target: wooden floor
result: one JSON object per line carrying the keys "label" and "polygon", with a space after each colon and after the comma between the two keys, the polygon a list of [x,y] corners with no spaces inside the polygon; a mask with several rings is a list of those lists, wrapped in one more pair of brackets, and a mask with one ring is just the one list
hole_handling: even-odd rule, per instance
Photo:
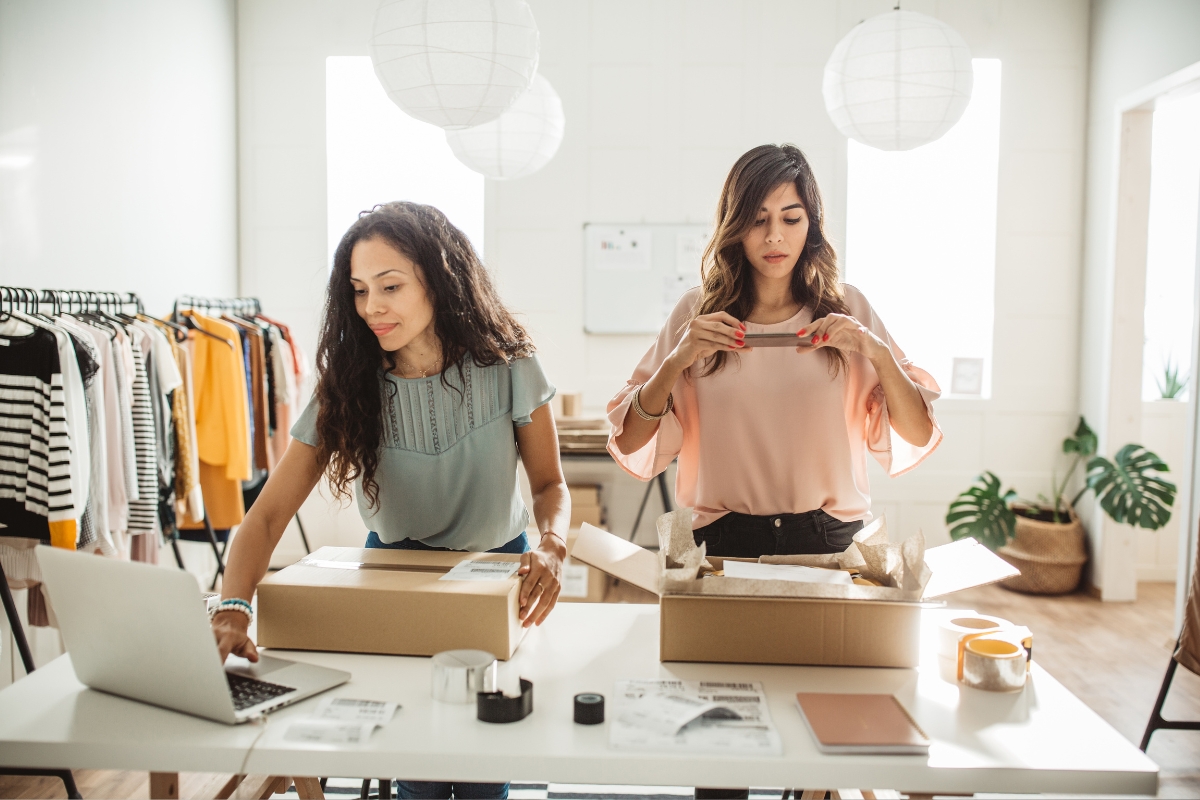
{"label": "wooden floor", "polygon": [[[949,605],[1000,616],[1030,627],[1035,633],[1035,660],[1133,743],[1139,742],[1170,656],[1173,618],[1173,585],[1146,583],[1139,586],[1139,601],[1129,604],[1103,603],[1084,594],[1047,598],[1018,595],[993,585],[948,596]],[[1200,733],[1163,731],[1155,735],[1148,753],[1161,767],[1160,798],[1200,798]],[[146,773],[97,770],[76,770],[76,780],[83,797],[124,798],[147,798],[149,789]],[[1180,668],[1164,714],[1168,718],[1200,719],[1200,677]],[[0,798],[65,798],[60,781],[0,776]],[[210,798],[225,783],[226,775],[182,773],[180,798]],[[654,597],[625,584],[610,589],[609,602],[646,602]]]}

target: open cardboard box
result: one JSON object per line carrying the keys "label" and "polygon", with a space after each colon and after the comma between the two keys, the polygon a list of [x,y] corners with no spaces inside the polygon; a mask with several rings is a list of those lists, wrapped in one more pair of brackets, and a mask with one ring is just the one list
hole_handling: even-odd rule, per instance
{"label": "open cardboard box", "polygon": [[583,525],[571,551],[571,557],[660,596],[660,660],[667,661],[897,667],[916,667],[919,661],[920,613],[932,598],[1011,577],[1018,571],[973,540],[964,540],[926,550],[921,534],[899,545],[887,543],[886,525],[881,517],[858,534],[851,550],[837,556],[764,557],[763,561],[837,568],[864,562],[864,576],[875,570],[896,585],[871,586],[798,583],[790,581],[703,577],[722,565],[718,558],[705,559],[704,548],[695,546],[691,536],[691,509],[683,509],[659,518],[660,551],[655,553],[590,525]]}
{"label": "open cardboard box", "polygon": [[463,560],[520,562],[520,555],[502,554],[324,547],[266,579],[258,587],[258,644],[270,648],[423,656],[454,649],[479,649],[506,661],[516,650],[526,631],[519,622],[519,591],[522,580],[515,575],[498,580],[468,581],[439,580],[453,567]]}

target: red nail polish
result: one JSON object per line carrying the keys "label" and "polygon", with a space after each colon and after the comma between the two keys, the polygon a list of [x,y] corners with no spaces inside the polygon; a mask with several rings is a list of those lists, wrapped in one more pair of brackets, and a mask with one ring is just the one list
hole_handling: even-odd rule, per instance
{"label": "red nail polish", "polygon": [[744,331],[745,329],[746,331],[746,327],[744,322],[740,322],[739,325],[740,329]]}
{"label": "red nail polish", "polygon": [[820,336],[818,334],[814,334],[811,339],[811,343],[815,344],[816,343],[820,340]]}
{"label": "red nail polish", "polygon": [[822,340],[824,341],[828,341],[830,337],[831,336],[827,333],[823,336]]}
{"label": "red nail polish", "polygon": [[735,334],[734,334],[736,338],[740,339],[744,338],[744,334],[742,331],[738,330],[740,331],[735,331]]}
{"label": "red nail polish", "polygon": [[806,331],[806,329],[801,329],[798,333],[798,335],[804,335]]}

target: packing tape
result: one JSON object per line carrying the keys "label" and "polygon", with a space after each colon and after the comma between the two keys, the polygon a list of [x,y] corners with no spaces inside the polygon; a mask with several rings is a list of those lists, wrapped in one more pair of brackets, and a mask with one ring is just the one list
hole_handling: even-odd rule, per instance
{"label": "packing tape", "polygon": [[497,687],[497,661],[491,653],[479,650],[454,650],[438,653],[432,657],[432,695],[435,700],[448,703],[467,704],[472,703],[480,692],[494,692]]}
{"label": "packing tape", "polygon": [[520,695],[516,697],[508,697],[500,691],[480,692],[476,695],[477,701],[477,718],[482,721],[492,723],[509,723],[518,721],[528,716],[533,711],[533,683],[526,679],[520,678]]}
{"label": "packing tape", "polygon": [[1025,649],[1014,642],[995,637],[977,637],[966,642],[960,672],[960,680],[964,685],[977,689],[996,692],[1015,692],[1024,689],[1027,676],[1027,661]]}
{"label": "packing tape", "polygon": [[999,630],[1012,627],[1012,623],[1001,618],[987,615],[964,614],[943,621],[939,627],[938,654],[957,659],[961,639],[967,634],[977,634]]}
{"label": "packing tape", "polygon": [[983,639],[1006,641],[1023,651],[1026,672],[1030,670],[1033,641],[1031,632],[1027,627],[1011,625],[1002,629],[977,633],[968,633],[960,636],[956,659],[956,679],[962,682],[964,671],[964,659],[967,647],[972,641]]}
{"label": "packing tape", "polygon": [[574,696],[574,703],[573,718],[575,723],[589,725],[604,723],[605,713],[605,700],[603,696],[597,693],[581,693]]}

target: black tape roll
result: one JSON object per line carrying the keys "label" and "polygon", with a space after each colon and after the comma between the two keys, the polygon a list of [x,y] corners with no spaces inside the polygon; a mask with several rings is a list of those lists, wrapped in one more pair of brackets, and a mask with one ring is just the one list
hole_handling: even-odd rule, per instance
{"label": "black tape roll", "polygon": [[590,725],[604,723],[605,703],[603,695],[595,693],[581,693],[574,696],[574,723]]}
{"label": "black tape roll", "polygon": [[481,692],[477,694],[477,718],[482,721],[493,723],[509,723],[518,721],[528,716],[533,711],[533,683],[526,679],[520,678],[521,693],[519,697],[509,697],[500,692]]}

